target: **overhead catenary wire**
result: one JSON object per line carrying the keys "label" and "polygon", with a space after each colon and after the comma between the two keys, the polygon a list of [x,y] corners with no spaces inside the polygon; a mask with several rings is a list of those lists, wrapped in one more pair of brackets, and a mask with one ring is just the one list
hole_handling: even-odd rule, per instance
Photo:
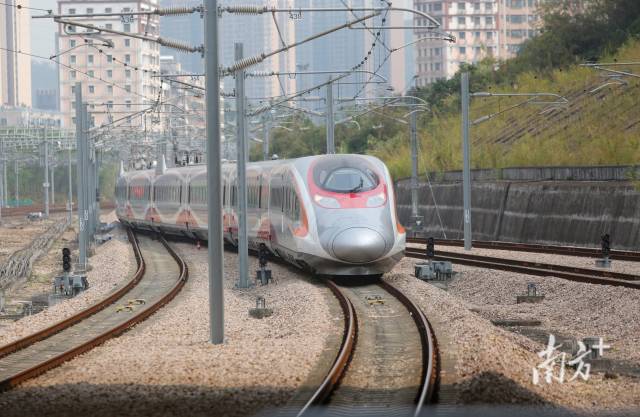
{"label": "overhead catenary wire", "polygon": [[375,12],[355,20],[347,22],[336,27],[328,29],[297,42],[282,47],[267,53],[263,53],[250,57],[238,60],[231,66],[221,70],[221,76],[228,76],[236,72],[257,64],[272,56],[282,53],[306,43],[322,37],[355,24],[378,16],[381,12]]}
{"label": "overhead catenary wire", "polygon": [[196,13],[202,13],[204,10],[204,6],[200,5],[195,6],[176,6],[164,8],[157,8],[150,10],[145,10],[122,12],[100,13],[70,14],[53,14],[52,10],[38,9],[33,9],[48,12],[48,15],[43,15],[33,16],[33,18],[51,18],[58,19],[56,18],[101,17],[116,17],[123,16],[144,15],[149,16],[153,15],[164,16],[175,16],[186,15]]}
{"label": "overhead catenary wire", "polygon": [[151,98],[139,93],[132,91],[128,91],[123,87],[117,84],[103,79],[103,78],[94,76],[80,69],[51,58],[34,54],[24,52],[19,50],[15,50],[8,48],[0,47],[0,50],[17,53],[39,59],[48,60],[67,68],[71,70],[82,74],[92,79],[94,79],[122,90],[126,91],[131,94],[138,96],[151,102],[155,101],[155,98]]}
{"label": "overhead catenary wire", "polygon": [[129,32],[118,31],[118,30],[104,28],[93,25],[70,20],[66,20],[61,18],[54,18],[54,22],[73,27],[77,26],[97,31],[99,33],[103,32],[128,37],[139,39],[160,44],[159,45],[189,53],[197,52],[204,53],[204,45],[196,46],[192,46],[175,40],[167,39],[160,37],[155,38],[147,36]]}
{"label": "overhead catenary wire", "polygon": [[52,13],[52,10],[50,9],[35,8],[35,7],[26,6],[19,4],[13,4],[4,2],[0,2],[0,5],[9,6],[9,7],[13,7],[19,10],[24,9],[30,10],[43,11],[48,13]]}

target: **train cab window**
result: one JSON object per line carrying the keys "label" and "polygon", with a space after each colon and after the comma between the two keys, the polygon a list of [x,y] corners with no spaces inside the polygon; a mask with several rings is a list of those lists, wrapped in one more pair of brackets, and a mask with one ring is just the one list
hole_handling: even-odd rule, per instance
{"label": "train cab window", "polygon": [[314,181],[318,187],[327,191],[339,193],[351,193],[367,191],[374,189],[380,184],[380,179],[369,162],[365,159],[351,156],[337,155],[336,156],[320,161],[313,168],[313,175]]}
{"label": "train cab window", "polygon": [[321,184],[323,189],[330,191],[341,193],[347,193],[371,190],[377,186],[377,178],[356,168],[339,168],[327,174],[325,179]]}

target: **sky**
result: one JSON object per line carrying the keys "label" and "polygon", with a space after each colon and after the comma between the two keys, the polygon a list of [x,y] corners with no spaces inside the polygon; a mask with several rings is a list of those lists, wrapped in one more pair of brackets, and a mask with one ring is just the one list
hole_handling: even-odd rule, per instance
{"label": "sky", "polygon": [[[32,53],[48,57],[55,53],[55,33],[57,29],[53,19],[31,19],[31,43]],[[29,5],[30,7],[54,10],[54,14],[57,9],[57,4],[56,0],[30,0]],[[46,12],[31,10],[31,16],[45,14]]]}
{"label": "sky", "polygon": [[[56,26],[52,19],[32,19],[31,25],[32,45],[32,50],[34,54],[49,56],[55,54],[55,38]],[[54,10],[54,14],[57,10],[57,0],[30,0],[30,7]],[[396,0],[393,4],[397,7],[409,7],[413,0]],[[32,16],[43,14],[46,12],[36,11],[31,11]]]}

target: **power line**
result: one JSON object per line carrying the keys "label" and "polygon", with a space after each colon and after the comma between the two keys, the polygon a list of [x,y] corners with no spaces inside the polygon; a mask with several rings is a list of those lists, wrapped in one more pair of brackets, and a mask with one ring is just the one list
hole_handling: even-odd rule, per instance
{"label": "power line", "polygon": [[8,3],[0,2],[0,5],[3,5],[13,7],[19,10],[24,9],[40,11],[42,11],[46,12],[50,14],[52,13],[52,9],[44,9],[25,6],[18,4],[12,4]]}
{"label": "power line", "polygon": [[0,47],[0,50],[3,50],[28,56],[35,58],[44,60],[48,60],[74,71],[78,72],[90,78],[98,80],[104,83],[120,89],[125,91],[130,94],[138,96],[151,102],[156,100],[143,95],[133,91],[129,91],[125,88],[115,83],[107,81],[100,77],[97,77],[77,68],[63,63],[56,59],[52,58],[29,53],[23,52],[19,50],[15,50],[8,48]]}

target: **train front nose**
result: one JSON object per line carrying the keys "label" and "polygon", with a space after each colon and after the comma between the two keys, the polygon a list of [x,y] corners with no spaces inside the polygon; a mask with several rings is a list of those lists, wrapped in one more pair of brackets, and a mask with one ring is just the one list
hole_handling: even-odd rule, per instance
{"label": "train front nose", "polygon": [[343,261],[353,263],[365,263],[373,261],[383,256],[386,252],[386,242],[383,236],[378,232],[372,229],[364,227],[352,227],[339,232],[334,238],[332,244],[332,249],[336,257]]}

